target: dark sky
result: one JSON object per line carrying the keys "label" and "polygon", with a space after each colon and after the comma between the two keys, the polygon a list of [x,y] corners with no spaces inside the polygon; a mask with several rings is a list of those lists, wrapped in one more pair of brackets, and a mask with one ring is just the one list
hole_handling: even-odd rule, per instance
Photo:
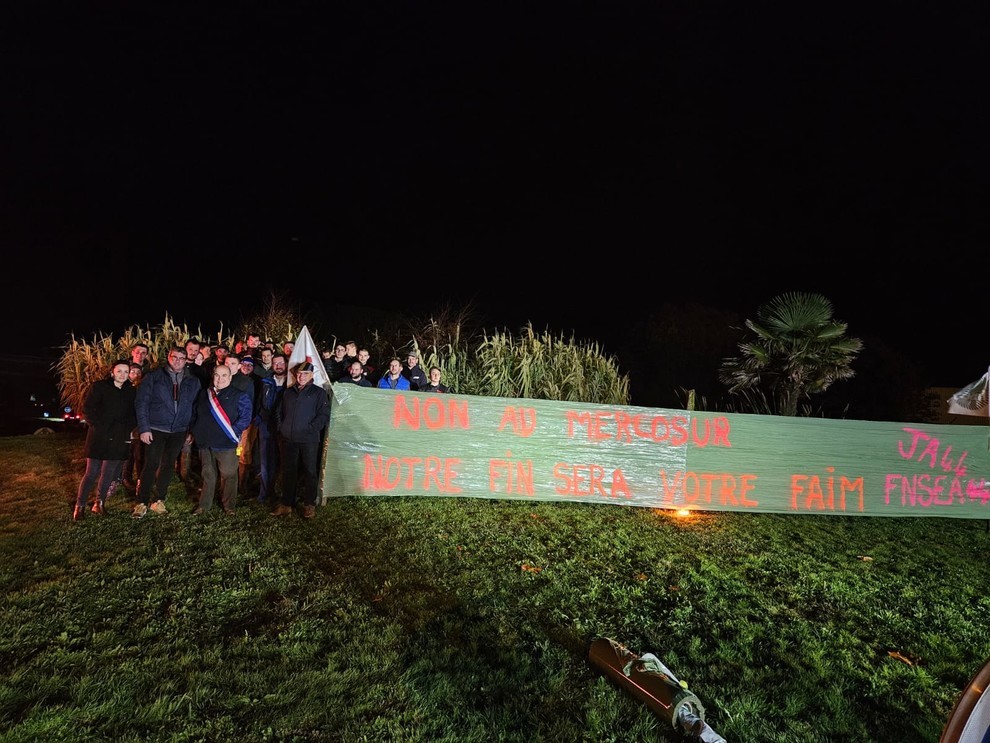
{"label": "dark sky", "polygon": [[820,291],[855,336],[879,336],[935,372],[932,383],[962,386],[987,369],[986,298],[988,178],[987,11],[982,3],[899,4],[847,14],[816,3],[760,11],[745,2],[529,4],[331,3],[70,5],[4,10],[4,113],[0,143],[0,238],[5,259],[4,314],[27,344],[59,345],[70,333],[117,332],[134,323],[157,325],[166,315],[205,328],[237,321],[275,289],[322,301],[422,312],[470,301],[494,322],[594,334],[607,343],[609,330],[668,303],[697,302],[753,316],[757,306],[786,291]]}

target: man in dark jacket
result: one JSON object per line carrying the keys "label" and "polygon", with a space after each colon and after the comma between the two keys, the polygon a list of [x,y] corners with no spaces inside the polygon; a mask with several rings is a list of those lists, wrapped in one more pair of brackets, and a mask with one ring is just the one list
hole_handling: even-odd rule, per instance
{"label": "man in dark jacket", "polygon": [[88,427],[85,447],[86,453],[86,470],[79,484],[73,518],[77,521],[85,517],[85,506],[90,491],[96,484],[97,492],[92,508],[92,514],[103,515],[106,500],[121,477],[123,465],[129,454],[131,433],[136,425],[135,408],[136,391],[129,378],[130,362],[125,358],[114,363],[110,378],[95,383],[86,398],[83,411]]}
{"label": "man in dark jacket", "polygon": [[409,351],[407,358],[407,366],[401,373],[409,382],[411,391],[416,391],[430,383],[425,372],[419,364],[419,359],[418,354],[414,351]]}
{"label": "man in dark jacket", "polygon": [[168,353],[166,365],[146,374],[137,392],[135,405],[140,439],[147,447],[140,485],[132,516],[140,519],[147,513],[152,492],[157,487],[157,498],[149,507],[157,514],[167,513],[165,502],[168,486],[175,471],[175,463],[186,437],[195,400],[201,388],[201,383],[186,370],[186,353],[182,346],[174,346]]}
{"label": "man in dark jacket", "polygon": [[280,407],[281,398],[286,388],[287,377],[286,359],[282,352],[272,355],[272,375],[263,379],[259,422],[260,484],[258,502],[271,504],[275,499],[275,482],[281,460],[277,413]]}
{"label": "man in dark jacket", "polygon": [[295,385],[286,388],[280,401],[278,410],[279,432],[283,445],[283,490],[281,503],[271,514],[281,516],[292,513],[297,500],[296,494],[300,473],[304,479],[302,498],[304,519],[315,517],[319,480],[319,464],[321,439],[330,417],[329,397],[326,391],[312,382],[315,368],[311,362],[304,362],[295,368]]}
{"label": "man in dark jacket", "polygon": [[365,378],[363,366],[360,361],[356,360],[351,363],[346,375],[339,380],[340,383],[349,383],[364,387],[373,387],[373,384]]}
{"label": "man in dark jacket", "polygon": [[238,462],[237,449],[242,433],[250,423],[252,416],[251,401],[243,391],[234,388],[231,384],[231,372],[227,366],[217,366],[213,372],[213,384],[200,392],[194,408],[191,424],[191,436],[195,439],[201,460],[203,485],[199,503],[193,513],[199,516],[212,508],[217,481],[218,469],[222,487],[219,499],[226,515],[233,515],[238,486]]}

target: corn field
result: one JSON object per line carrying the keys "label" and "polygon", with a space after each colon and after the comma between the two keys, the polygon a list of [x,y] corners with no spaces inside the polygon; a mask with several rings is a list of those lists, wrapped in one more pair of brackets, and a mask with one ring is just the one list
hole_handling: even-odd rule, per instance
{"label": "corn field", "polygon": [[[435,366],[441,370],[443,382],[454,392],[464,394],[629,405],[629,376],[620,373],[617,359],[606,355],[597,343],[580,344],[572,337],[554,336],[547,330],[537,334],[529,323],[516,336],[505,330],[472,333],[465,330],[463,318],[443,315],[414,330],[397,330],[392,338],[385,338],[377,331],[371,331],[373,351],[383,364],[392,354],[401,358],[410,350],[417,352],[425,369]],[[88,342],[72,335],[54,369],[62,403],[80,411],[93,383],[108,376],[114,360],[130,357],[130,350],[138,341],[148,345],[151,367],[162,365],[172,345],[182,345],[192,336],[212,345],[225,342],[231,348],[236,337],[220,328],[216,333],[204,333],[200,326],[193,332],[187,325],[176,325],[167,314],[164,323],[156,328],[131,326],[118,337],[101,333]],[[295,339],[302,324],[284,302],[274,297],[261,315],[238,326],[238,338],[255,331],[278,342]]]}

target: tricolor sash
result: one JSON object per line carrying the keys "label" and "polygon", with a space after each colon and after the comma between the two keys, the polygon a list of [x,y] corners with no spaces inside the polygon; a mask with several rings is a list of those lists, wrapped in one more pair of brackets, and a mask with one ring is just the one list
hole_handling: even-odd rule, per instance
{"label": "tricolor sash", "polygon": [[209,398],[212,414],[215,420],[220,427],[236,445],[240,439],[235,433],[228,415],[221,405],[215,390],[212,386],[209,390]]}

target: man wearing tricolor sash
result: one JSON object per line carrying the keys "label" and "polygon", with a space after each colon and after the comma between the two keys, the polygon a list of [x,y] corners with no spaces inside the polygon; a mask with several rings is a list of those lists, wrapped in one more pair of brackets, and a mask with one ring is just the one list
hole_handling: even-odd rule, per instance
{"label": "man wearing tricolor sash", "polygon": [[248,395],[231,385],[232,373],[229,367],[218,364],[213,371],[212,385],[201,390],[194,407],[190,436],[194,438],[201,456],[203,485],[199,503],[193,513],[197,515],[203,514],[212,508],[217,482],[218,470],[221,485],[220,500],[225,514],[233,516],[238,487],[238,458],[237,449],[242,433],[250,424],[252,416],[252,402]]}

